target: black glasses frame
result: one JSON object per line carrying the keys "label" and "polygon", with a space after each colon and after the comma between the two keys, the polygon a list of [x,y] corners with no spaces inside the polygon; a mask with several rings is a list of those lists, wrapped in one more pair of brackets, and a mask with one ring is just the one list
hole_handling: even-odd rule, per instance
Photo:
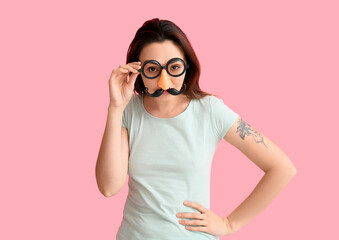
{"label": "black glasses frame", "polygon": [[[152,79],[156,78],[161,74],[162,70],[163,69],[165,68],[167,73],[171,76],[176,77],[178,77],[185,73],[188,68],[189,70],[189,65],[184,62],[181,58],[173,58],[169,60],[165,66],[161,66],[161,65],[158,61],[154,60],[149,60],[145,61],[141,68],[141,69],[138,70],[138,72],[142,73],[144,77],[149,78],[147,79]],[[184,71],[178,75],[172,75],[168,70],[168,65],[173,62],[178,60],[181,61],[183,63],[184,67]],[[150,62],[155,64],[159,66],[160,68],[160,70],[158,74],[157,75],[153,77],[149,77],[145,75],[144,70],[145,65]]]}

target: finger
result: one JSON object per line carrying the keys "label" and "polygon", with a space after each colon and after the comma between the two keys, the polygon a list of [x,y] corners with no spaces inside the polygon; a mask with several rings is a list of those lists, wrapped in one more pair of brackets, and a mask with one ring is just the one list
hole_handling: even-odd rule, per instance
{"label": "finger", "polygon": [[128,71],[136,73],[138,72],[139,67],[132,68],[134,67],[127,65],[120,65],[119,68],[127,69]]}
{"label": "finger", "polygon": [[136,68],[137,69],[142,67],[139,65],[133,64],[129,64],[129,66]]}
{"label": "finger", "polygon": [[[207,221],[205,220],[180,220],[179,223],[185,225],[201,226],[207,226]],[[184,222],[181,222],[182,221]]]}
{"label": "finger", "polygon": [[135,73],[132,73],[129,77],[128,85],[131,87],[134,87],[136,81],[137,75],[138,77],[139,72]]}
{"label": "finger", "polygon": [[118,70],[123,73],[127,73],[130,72],[126,69],[124,68],[120,68],[119,66]]}
{"label": "finger", "polygon": [[141,62],[132,62],[127,64],[132,65],[137,65],[137,66],[141,65]]}
{"label": "finger", "polygon": [[190,231],[195,231],[204,232],[208,233],[208,228],[206,227],[200,227],[202,226],[196,227],[186,226],[185,228]]}
{"label": "finger", "polygon": [[194,208],[198,210],[202,213],[206,212],[207,210],[206,208],[199,204],[194,202],[188,202],[184,204],[187,206],[189,206]]}
{"label": "finger", "polygon": [[196,213],[183,213],[181,214],[181,218],[190,218],[201,219],[205,219],[206,217],[206,215],[204,214],[198,213],[194,212]]}
{"label": "finger", "polygon": [[141,68],[141,66],[137,64],[128,64],[128,65],[133,67],[136,68]]}
{"label": "finger", "polygon": [[122,66],[131,66],[135,68],[141,67],[141,63],[130,63],[126,64],[119,65]]}

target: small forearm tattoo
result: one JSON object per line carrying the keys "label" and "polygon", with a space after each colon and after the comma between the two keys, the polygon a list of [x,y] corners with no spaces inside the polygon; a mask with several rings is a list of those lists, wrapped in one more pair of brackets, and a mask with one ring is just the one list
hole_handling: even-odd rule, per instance
{"label": "small forearm tattoo", "polygon": [[236,132],[239,132],[240,137],[244,140],[246,136],[252,136],[255,142],[258,143],[263,143],[266,148],[267,148],[266,144],[264,142],[264,138],[261,134],[261,133],[255,130],[241,118],[238,121],[238,126]]}

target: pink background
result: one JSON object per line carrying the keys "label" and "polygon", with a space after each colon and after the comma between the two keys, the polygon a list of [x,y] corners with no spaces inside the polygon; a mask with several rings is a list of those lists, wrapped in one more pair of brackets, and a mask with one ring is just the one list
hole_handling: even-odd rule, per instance
{"label": "pink background", "polygon": [[[202,67],[200,83],[203,90],[217,94],[246,121],[279,146],[290,158],[297,168],[297,174],[267,208],[235,234],[219,239],[282,239],[338,239],[338,201],[338,132],[339,22],[337,1],[212,1],[131,1],[8,1],[0,6],[1,42],[1,85],[0,89],[1,119],[0,129],[1,187],[1,224],[0,239],[114,239],[122,218],[122,212],[128,189],[127,182],[120,194],[106,199],[98,190],[95,178],[95,165],[106,121],[109,98],[108,79],[113,68],[125,63],[127,49],[137,29],[147,20],[156,17],[173,21],[186,33],[198,56]],[[211,186],[211,210],[223,217],[228,215],[249,195],[264,173],[237,149],[222,140],[213,159]]]}

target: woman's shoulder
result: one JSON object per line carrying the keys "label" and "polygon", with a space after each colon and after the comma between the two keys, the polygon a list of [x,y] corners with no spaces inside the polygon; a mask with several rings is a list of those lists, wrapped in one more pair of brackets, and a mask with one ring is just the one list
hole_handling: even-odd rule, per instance
{"label": "woman's shoulder", "polygon": [[224,100],[220,97],[216,95],[209,95],[208,97],[208,101],[211,106],[217,105],[220,104],[224,104]]}
{"label": "woman's shoulder", "polygon": [[213,95],[207,95],[202,98],[198,99],[195,100],[199,102],[203,105],[210,105],[214,103],[219,100],[219,98]]}

